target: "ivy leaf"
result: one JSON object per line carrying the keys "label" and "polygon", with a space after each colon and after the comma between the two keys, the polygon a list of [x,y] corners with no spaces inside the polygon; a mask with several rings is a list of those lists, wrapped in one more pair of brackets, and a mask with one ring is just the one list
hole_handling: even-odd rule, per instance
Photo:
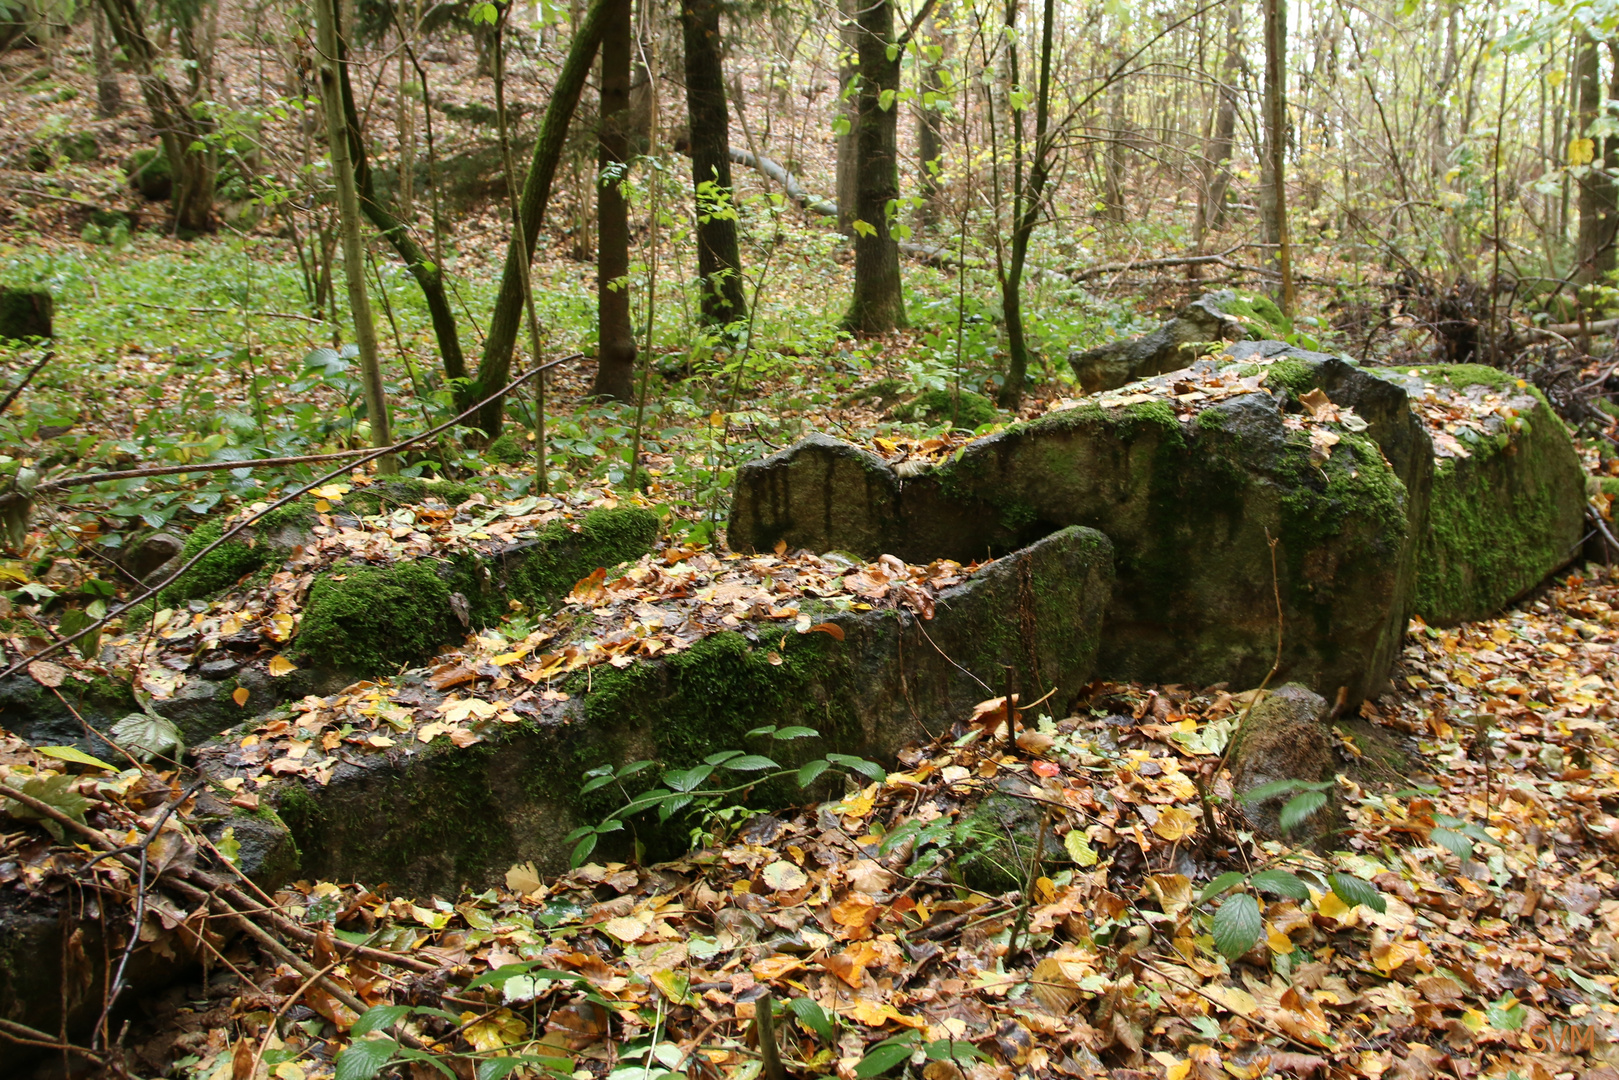
{"label": "ivy leaf", "polygon": [[1250,950],[1258,940],[1263,924],[1262,915],[1256,899],[1249,893],[1237,893],[1225,900],[1214,915],[1212,931],[1216,947],[1228,960],[1235,961]]}
{"label": "ivy leaf", "polygon": [[1292,873],[1283,870],[1271,869],[1262,871],[1254,876],[1252,883],[1257,890],[1274,895],[1301,900],[1309,898],[1309,889],[1304,881]]}
{"label": "ivy leaf", "polygon": [[1333,892],[1346,903],[1353,906],[1361,903],[1379,913],[1386,912],[1386,900],[1375,886],[1364,880],[1349,874],[1336,872],[1329,875],[1328,879]]}
{"label": "ivy leaf", "polygon": [[399,1045],[391,1038],[357,1040],[338,1054],[335,1063],[335,1080],[370,1080],[394,1055]]}

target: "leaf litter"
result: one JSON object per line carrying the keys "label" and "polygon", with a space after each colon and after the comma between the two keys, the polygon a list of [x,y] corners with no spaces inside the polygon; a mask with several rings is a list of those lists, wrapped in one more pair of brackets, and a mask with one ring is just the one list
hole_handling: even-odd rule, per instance
{"label": "leaf litter", "polygon": [[[816,807],[754,815],[685,857],[652,866],[594,862],[554,879],[514,865],[501,887],[451,898],[395,896],[357,884],[297,882],[274,899],[308,934],[313,957],[367,1012],[358,1013],[281,961],[207,935],[200,912],[153,892],[141,938],[156,950],[221,948],[247,979],[221,976],[202,998],[167,1004],[132,1058],[197,1078],[268,1077],[356,1076],[402,1054],[462,1055],[456,1066],[607,1077],[633,1067],[639,1080],[668,1075],[749,1080],[761,1071],[754,1020],[762,1001],[785,1003],[774,1029],[789,1073],[861,1080],[909,1063],[929,1080],[1007,1080],[1014,1076],[1135,1076],[1610,1077],[1619,980],[1619,888],[1608,866],[1619,843],[1619,751],[1613,735],[1617,587],[1607,578],[1574,576],[1504,617],[1444,631],[1413,623],[1394,692],[1368,704],[1339,737],[1343,830],[1308,848],[1252,839],[1218,764],[1251,694],[1099,683],[1071,717],[1022,713],[1016,751],[1007,750],[1003,701],[990,701],[934,743],[906,750],[888,776]],[[179,795],[179,779],[7,740],[0,747],[0,779],[122,838],[151,823],[153,808]],[[971,831],[972,812],[989,793],[1016,791],[1044,817],[1043,863],[1007,891],[978,891],[959,880],[959,856],[989,841]],[[19,822],[0,855],[0,887],[52,893],[90,879],[109,907],[131,899],[130,874]],[[186,822],[203,799],[254,800],[247,788],[192,797],[170,821],[169,860],[185,864],[228,858],[228,842],[205,849]],[[727,562],[802,572],[813,583],[824,570],[783,556]],[[399,964],[337,957],[341,942],[365,942]],[[1219,938],[1250,921],[1255,935],[1233,956]],[[754,614],[781,594],[737,594]],[[1218,834],[1210,834],[1198,788],[1207,792]],[[1232,872],[1255,888],[1220,893]],[[458,663],[498,647],[473,641]],[[1405,764],[1378,763],[1395,745]]]}

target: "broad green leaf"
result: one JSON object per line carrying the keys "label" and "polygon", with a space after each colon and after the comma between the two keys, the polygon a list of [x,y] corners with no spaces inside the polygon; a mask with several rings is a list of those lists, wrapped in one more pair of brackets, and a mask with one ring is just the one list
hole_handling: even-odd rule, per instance
{"label": "broad green leaf", "polygon": [[1282,795],[1302,790],[1301,781],[1290,779],[1283,779],[1268,782],[1260,785],[1238,796],[1240,800],[1245,803],[1259,802]]}
{"label": "broad green leaf", "polygon": [[1198,903],[1206,902],[1238,884],[1243,880],[1244,876],[1241,871],[1231,871],[1220,875],[1208,883],[1199,894]]}
{"label": "broad green leaf", "polygon": [[1321,809],[1327,803],[1327,794],[1319,791],[1307,791],[1293,797],[1283,806],[1278,816],[1278,825],[1284,833],[1291,832]]}
{"label": "broad green leaf", "polygon": [[411,1005],[379,1005],[371,1008],[361,1015],[350,1030],[351,1038],[357,1039],[374,1031],[385,1031],[411,1012]]}
{"label": "broad green leaf", "polygon": [[570,857],[570,866],[576,868],[581,866],[597,845],[598,837],[595,831],[581,839],[573,850]]}
{"label": "broad green leaf", "polygon": [[[83,823],[90,802],[70,789],[78,779],[65,773],[49,777],[32,777],[17,788],[23,794],[48,805],[76,821]],[[64,831],[60,823],[18,802],[8,799],[5,805],[6,812],[17,820],[37,820],[58,842],[64,839]]]}
{"label": "broad green leaf", "polygon": [[1431,830],[1429,838],[1435,843],[1441,845],[1464,861],[1472,858],[1474,850],[1473,842],[1462,834],[1447,828],[1437,827]]}
{"label": "broad green leaf", "polygon": [[394,1055],[399,1045],[391,1038],[358,1039],[338,1054],[335,1061],[335,1080],[370,1080]]}
{"label": "broad green leaf", "polygon": [[1213,921],[1212,932],[1216,948],[1229,960],[1235,961],[1250,950],[1258,940],[1263,924],[1262,915],[1256,899],[1249,893],[1237,893],[1227,898],[1216,912]]}
{"label": "broad green leaf", "polygon": [[741,771],[759,771],[780,768],[779,764],[764,755],[743,755],[726,762],[723,767],[730,770]]}
{"label": "broad green leaf", "polygon": [[90,766],[113,772],[118,771],[116,767],[73,746],[41,746],[33,748],[36,753],[59,760]]}
{"label": "broad green leaf", "polygon": [[178,759],[184,753],[185,745],[178,728],[172,721],[152,713],[134,713],[127,715],[109,730],[110,737],[128,753],[143,760],[158,758]]}
{"label": "broad green leaf", "polygon": [[885,1073],[908,1060],[914,1049],[915,1039],[905,1041],[887,1040],[869,1049],[855,1068],[855,1076],[860,1080],[867,1080]]}
{"label": "broad green leaf", "polygon": [[807,787],[822,775],[830,766],[830,762],[824,759],[815,759],[804,764],[798,771],[797,780],[800,787]]}
{"label": "broad green leaf", "polygon": [[707,764],[714,766],[720,766],[733,759],[742,756],[742,751],[730,750],[715,753],[708,756],[704,759]]}
{"label": "broad green leaf", "polygon": [[504,965],[485,973],[468,983],[466,989],[470,990],[484,986],[499,985],[512,978],[523,975],[571,983],[578,983],[582,981],[581,977],[573,973],[542,967],[543,961],[522,961],[516,963]]}
{"label": "broad green leaf", "polygon": [[856,231],[858,235],[869,238],[876,235],[877,230],[873,225],[861,219],[854,219],[851,223],[851,227]]}
{"label": "broad green leaf", "polygon": [[1348,905],[1364,904],[1380,914],[1386,911],[1386,901],[1378,889],[1369,882],[1355,876],[1339,872],[1329,874],[1328,879],[1333,892]]}
{"label": "broad green leaf", "polygon": [[788,740],[815,737],[819,734],[815,729],[804,726],[788,726],[776,730],[772,735],[773,740]]}
{"label": "broad green leaf", "polygon": [[583,825],[569,832],[563,839],[564,843],[572,843],[589,834],[596,832],[594,825]]}
{"label": "broad green leaf", "polygon": [[793,1012],[806,1029],[828,1042],[835,1040],[835,1032],[829,1016],[821,1006],[811,998],[792,998],[786,1002],[787,1008]]}
{"label": "broad green leaf", "polygon": [[774,734],[777,729],[777,725],[768,725],[757,727],[747,732],[745,736],[750,738]]}
{"label": "broad green leaf", "polygon": [[1254,877],[1252,883],[1258,891],[1289,898],[1302,900],[1309,898],[1309,889],[1304,881],[1288,871],[1272,869],[1259,872]]}
{"label": "broad green leaf", "polygon": [[584,784],[580,790],[580,794],[586,794],[612,782],[615,778],[611,776],[597,776]]}

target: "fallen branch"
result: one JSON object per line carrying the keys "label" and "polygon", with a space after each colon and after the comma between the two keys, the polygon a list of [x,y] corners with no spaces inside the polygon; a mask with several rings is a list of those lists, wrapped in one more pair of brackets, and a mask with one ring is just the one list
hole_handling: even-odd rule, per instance
{"label": "fallen branch", "polygon": [[255,318],[274,318],[294,320],[320,325],[328,325],[328,320],[294,313],[263,311],[245,311],[234,308],[206,307],[182,307],[137,301],[126,301],[132,306],[165,311],[195,314],[231,314]]}
{"label": "fallen branch", "polygon": [[55,357],[54,351],[47,351],[40,361],[27,371],[15,387],[7,393],[4,399],[0,401],[0,415],[4,412],[28,385],[36,374]]}
{"label": "fallen branch", "polygon": [[154,597],[188,571],[209,554],[266,515],[353,469],[433,437],[475,414],[478,410],[524,384],[537,375],[563,363],[582,358],[584,354],[576,353],[534,367],[502,388],[443,424],[393,445],[375,449],[335,470],[323,475],[245,518],[202,549],[165,579],[69,637],[61,638],[39,651],[19,660],[0,673],[0,680],[9,677],[23,670],[31,663],[51,655],[104,627],[106,623],[131,607]]}
{"label": "fallen branch", "polygon": [[1581,333],[1602,334],[1610,333],[1619,328],[1619,317],[1594,322],[1590,322],[1583,325],[1577,322],[1573,323],[1553,324],[1545,326],[1529,326],[1524,329],[1543,331],[1565,337]]}
{"label": "fallen branch", "polygon": [[[212,472],[257,467],[279,467],[356,457],[371,453],[370,449],[329,452],[320,454],[223,462],[212,462],[103,472],[70,476],[37,484],[32,492],[31,496],[90,484],[203,472]],[[0,495],[0,507],[25,497],[19,492],[13,491]]]}

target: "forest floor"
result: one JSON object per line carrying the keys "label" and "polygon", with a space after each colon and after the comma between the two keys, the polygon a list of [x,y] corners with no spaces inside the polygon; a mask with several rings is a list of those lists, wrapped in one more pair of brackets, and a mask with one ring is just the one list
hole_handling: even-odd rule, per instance
{"label": "forest floor", "polygon": [[[104,764],[8,737],[0,747],[0,783],[45,785],[106,843],[159,833],[140,939],[150,948],[201,959],[185,982],[138,1002],[93,1061],[98,1072],[207,1080],[363,1080],[391,1061],[410,1074],[498,1080],[514,1068],[591,1080],[772,1080],[771,1044],[789,1073],[866,1080],[911,1062],[926,1080],[1006,1080],[1021,1075],[1256,1079],[1265,1076],[1619,1078],[1619,883],[1608,868],[1619,849],[1619,581],[1607,569],[1573,569],[1502,617],[1450,630],[1412,626],[1392,691],[1365,705],[1339,746],[1339,832],[1294,846],[1253,840],[1217,773],[1224,745],[1251,697],[1216,688],[1097,685],[1071,716],[1032,717],[1012,753],[987,712],[900,756],[899,768],[829,804],[703,823],[691,853],[661,865],[590,864],[549,880],[514,865],[500,888],[449,896],[396,896],[379,883],[301,881],[274,896],[278,947],[221,933],[175,883],[193,865],[230,869],[189,824],[196,807],[183,772]],[[93,123],[83,75],[22,80],[16,72],[1,97],[10,167],[0,172],[6,280],[46,282],[58,294],[61,353],[5,418],[12,454],[47,469],[195,463],[246,451],[304,454],[365,445],[357,384],[309,306],[287,246],[265,231],[188,244],[149,234],[86,237],[92,208],[126,205],[117,159],[141,140],[137,121]],[[987,390],[996,348],[991,306],[932,269],[906,267],[916,331],[875,342],[841,338],[828,299],[849,292],[843,242],[815,224],[749,204],[750,262],[763,264],[758,345],[738,354],[695,339],[680,289],[656,314],[644,491],[623,492],[635,410],[587,401],[589,364],[561,369],[550,385],[548,468],[559,487],[667,510],[668,544],[688,549],[714,539],[735,465],[819,429],[917,456],[938,455],[970,436],[937,421],[896,421],[880,388]],[[74,491],[45,507],[1,569],[6,660],[48,645],[67,611],[91,612],[130,588],[107,567],[124,542],[236,512],[310,480],[312,469],[243,470]],[[13,801],[14,828],[0,835],[0,891],[60,898],[92,881],[108,911],[128,910],[136,872],[48,832]],[[407,431],[448,418],[448,397],[410,281],[383,265],[389,383]],[[1024,416],[1072,391],[1057,369],[1066,350],[1141,324],[1136,308],[1041,284],[1029,303],[1046,358]],[[1040,839],[1043,867],[1001,866],[1005,888],[966,885],[955,870],[1000,839],[983,801],[1007,775],[1027,779],[1056,807]],[[556,352],[589,346],[593,274],[556,235],[535,275]],[[409,462],[414,471],[474,480],[497,502],[527,495],[534,469],[457,438]],[[475,320],[487,310],[502,221],[492,210],[459,230],[456,261]],[[19,165],[49,112],[56,127],[95,126],[107,158],[38,174]],[[1225,928],[1254,912],[1253,948],[1226,956]],[[341,954],[357,940],[373,948],[368,960]],[[4,356],[14,377],[31,356]],[[783,1006],[768,1028],[760,1004]]]}

